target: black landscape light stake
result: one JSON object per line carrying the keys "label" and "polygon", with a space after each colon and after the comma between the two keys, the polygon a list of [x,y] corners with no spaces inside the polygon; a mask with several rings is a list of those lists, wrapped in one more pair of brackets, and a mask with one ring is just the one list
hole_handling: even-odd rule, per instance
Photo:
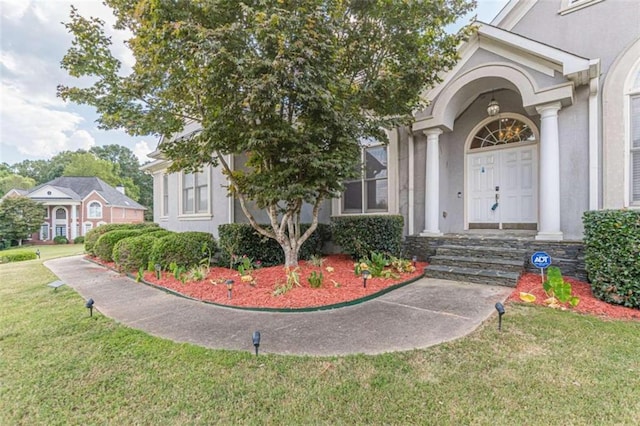
{"label": "black landscape light stake", "polygon": [[417,256],[414,255],[412,258],[412,264],[415,270],[416,267],[417,261]]}
{"label": "black landscape light stake", "polygon": [[90,317],[92,317],[92,312],[94,304],[94,300],[91,298],[90,298],[86,301],[85,306],[85,307],[89,309],[90,313]]}
{"label": "black landscape light stake", "polygon": [[37,256],[39,260],[41,257],[41,253],[39,249],[37,249],[35,253]]}
{"label": "black landscape light stake", "polygon": [[228,299],[231,299],[232,297],[232,290],[234,282],[232,279],[227,279],[225,282],[225,283],[227,287],[227,291]]}
{"label": "black landscape light stake", "polygon": [[363,287],[366,288],[367,280],[371,275],[370,271],[368,270],[364,270],[362,271],[363,283]]}
{"label": "black landscape light stake", "polygon": [[502,303],[499,302],[495,304],[495,307],[498,313],[499,317],[498,331],[501,331],[502,317],[504,315],[505,311],[505,309]]}
{"label": "black landscape light stake", "polygon": [[161,271],[161,265],[159,264],[155,264],[154,267],[155,272],[157,280],[158,279],[160,279]]}
{"label": "black landscape light stake", "polygon": [[261,335],[259,331],[254,331],[252,338],[253,344],[255,348],[255,354],[257,357],[258,353],[258,349],[260,344]]}

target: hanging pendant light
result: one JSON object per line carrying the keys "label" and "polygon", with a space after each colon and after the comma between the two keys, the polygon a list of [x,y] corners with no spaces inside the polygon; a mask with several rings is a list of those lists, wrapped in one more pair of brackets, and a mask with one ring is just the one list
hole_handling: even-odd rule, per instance
{"label": "hanging pendant light", "polygon": [[496,116],[500,111],[500,107],[498,101],[492,96],[491,100],[488,105],[487,108],[487,112],[489,116]]}

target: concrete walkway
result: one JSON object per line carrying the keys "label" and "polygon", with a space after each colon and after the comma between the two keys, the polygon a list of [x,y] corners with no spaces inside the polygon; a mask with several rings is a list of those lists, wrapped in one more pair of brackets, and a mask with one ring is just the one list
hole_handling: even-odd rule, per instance
{"label": "concrete walkway", "polygon": [[256,312],[216,306],[179,297],[140,283],[84,260],[81,256],[48,260],[45,265],[64,282],[86,299],[94,298],[96,310],[118,322],[156,336],[179,342],[187,342],[214,349],[253,351],[252,333],[258,329],[261,333],[260,353],[307,355],[343,355],[360,353],[374,354],[423,348],[461,337],[469,333],[495,312],[495,303],[506,299],[513,289],[496,286],[472,284],[425,278],[367,302],[333,310],[299,313]]}

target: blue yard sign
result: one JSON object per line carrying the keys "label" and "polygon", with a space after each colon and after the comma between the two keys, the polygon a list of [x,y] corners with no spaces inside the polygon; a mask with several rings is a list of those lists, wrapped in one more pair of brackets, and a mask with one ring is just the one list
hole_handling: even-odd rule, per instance
{"label": "blue yard sign", "polygon": [[532,264],[538,268],[542,268],[542,269],[546,268],[551,265],[551,258],[546,252],[540,251],[535,253],[531,256],[531,260]]}
{"label": "blue yard sign", "polygon": [[544,269],[551,265],[551,257],[546,252],[540,251],[534,253],[531,257],[531,263],[535,266],[540,269],[542,280],[544,283]]}

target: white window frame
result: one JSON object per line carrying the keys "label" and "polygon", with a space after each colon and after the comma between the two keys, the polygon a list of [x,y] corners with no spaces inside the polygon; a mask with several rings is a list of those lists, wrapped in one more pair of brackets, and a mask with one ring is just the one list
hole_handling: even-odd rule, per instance
{"label": "white window frame", "polygon": [[160,211],[160,216],[165,218],[169,216],[169,175],[164,172],[161,176],[160,187],[161,185],[160,195],[161,193],[161,197],[160,204],[161,202]]}
{"label": "white window frame", "polygon": [[[398,193],[399,170],[398,169],[398,129],[386,130],[389,142],[386,146],[387,150],[387,210],[376,210],[366,211],[366,204],[363,204],[362,212],[345,212],[343,209],[344,204],[343,197],[333,199],[331,205],[331,211],[333,216],[377,215],[394,214],[398,214],[399,210],[397,197]],[[362,191],[364,193],[364,185]],[[362,203],[366,203],[365,199]]]}
{"label": "white window frame", "polygon": [[86,235],[92,228],[93,230],[93,223],[91,222],[84,222],[83,225],[83,230],[82,228],[83,234],[81,235]]}
{"label": "white window frame", "polygon": [[[41,241],[48,241],[50,238],[50,224],[47,222],[45,222],[41,224],[39,235]],[[46,233],[43,232],[45,228],[46,226]]]}
{"label": "white window frame", "polygon": [[[640,156],[640,147],[634,147],[633,135],[635,131],[640,133],[640,129],[633,129],[632,103],[635,98],[640,103],[640,59],[632,69],[627,81],[628,88],[625,92],[625,151],[627,170],[625,171],[626,191],[629,207],[636,208],[640,207],[640,197],[634,200],[634,186],[633,177],[634,173],[633,164],[633,159],[635,155]],[[640,106],[638,113],[640,115]]]}
{"label": "white window frame", "polygon": [[[87,208],[87,217],[91,219],[99,219],[103,217],[103,205],[99,201],[93,200],[88,203]],[[99,215],[93,215],[92,213],[91,206],[95,203],[99,205]]]}
{"label": "white window frame", "polygon": [[574,12],[603,1],[604,0],[562,0],[561,7],[558,13],[561,15],[565,15]]}
{"label": "white window frame", "polygon": [[[212,202],[211,179],[211,167],[206,167],[199,173],[195,173],[191,174],[187,173],[181,173],[179,176],[179,203],[180,213],[177,217],[187,219],[191,218],[196,219],[205,218],[209,218],[212,216],[211,209]],[[193,175],[193,186],[188,187],[193,190],[193,209],[185,210],[185,192],[188,188],[184,187],[185,177],[189,175]],[[207,196],[206,206],[203,210],[198,208],[199,199],[198,196],[198,188],[203,188]],[[204,179],[206,183],[204,184],[198,180],[198,176]]]}

